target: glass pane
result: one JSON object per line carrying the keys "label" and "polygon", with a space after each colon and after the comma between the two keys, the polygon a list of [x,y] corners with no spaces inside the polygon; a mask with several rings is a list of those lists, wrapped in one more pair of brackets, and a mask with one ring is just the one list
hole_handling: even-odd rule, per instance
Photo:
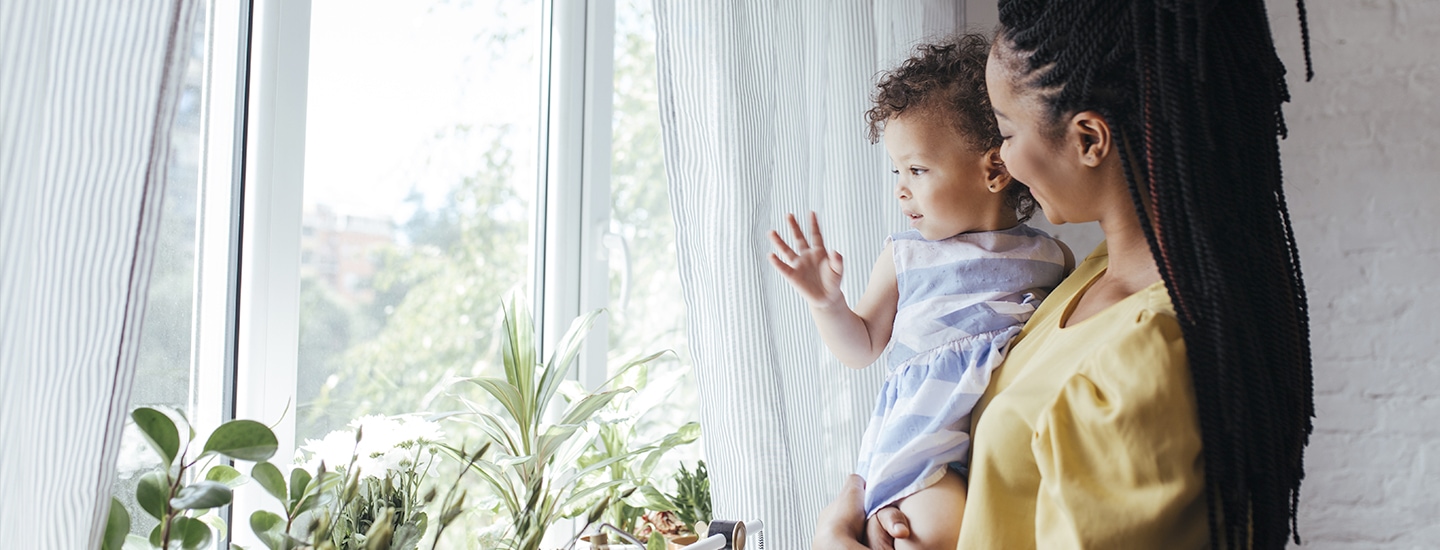
{"label": "glass pane", "polygon": [[[202,156],[203,94],[206,47],[205,33],[197,30],[192,39],[179,105],[171,131],[172,147],[157,244],[148,293],[137,366],[131,397],[131,407],[148,406],[178,411],[191,419],[198,415],[188,407],[194,374],[192,370],[192,321],[195,302],[196,241],[199,218],[197,205],[200,183],[200,163]],[[117,462],[118,477],[112,493],[126,504],[132,515],[132,534],[146,536],[159,522],[143,512],[134,502],[135,487],[141,475],[159,466],[160,459],[128,417]],[[197,4],[197,11],[204,9],[205,5]],[[195,15],[203,21],[204,13]]]}
{"label": "glass pane", "polygon": [[[637,425],[636,442],[643,442],[660,437],[687,422],[698,421],[698,401],[685,332],[685,308],[679,280],[674,225],[670,211],[660,127],[655,46],[655,24],[649,0],[620,0],[616,7],[611,192],[611,234],[606,239],[611,251],[610,346],[612,352],[626,357],[668,349],[676,353],[652,368],[647,383],[630,407],[646,407]],[[658,468],[655,480],[665,491],[673,487],[668,481],[680,461],[692,468],[700,456],[700,444],[676,448]],[[642,399],[649,394],[656,399]]]}
{"label": "glass pane", "polygon": [[296,418],[296,445],[318,439],[364,415],[451,410],[447,385],[454,377],[478,375],[481,361],[491,359],[499,299],[525,282],[531,257],[528,241],[535,185],[539,95],[540,3],[535,1],[471,1],[315,0],[312,6],[306,136],[305,205],[301,243],[300,337]]}

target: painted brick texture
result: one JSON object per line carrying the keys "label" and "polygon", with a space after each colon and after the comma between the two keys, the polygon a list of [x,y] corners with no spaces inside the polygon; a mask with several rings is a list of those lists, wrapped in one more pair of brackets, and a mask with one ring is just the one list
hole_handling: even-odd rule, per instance
{"label": "painted brick texture", "polygon": [[1279,50],[1289,69],[1293,102],[1284,108],[1291,136],[1281,144],[1287,188],[1309,291],[1316,374],[1316,428],[1307,452],[1307,477],[1302,491],[1300,530],[1306,549],[1440,549],[1440,322],[1435,319],[1440,298],[1440,130],[1440,0],[1328,0],[1307,2],[1316,78],[1305,83],[1295,2],[1268,0],[1270,16]]}

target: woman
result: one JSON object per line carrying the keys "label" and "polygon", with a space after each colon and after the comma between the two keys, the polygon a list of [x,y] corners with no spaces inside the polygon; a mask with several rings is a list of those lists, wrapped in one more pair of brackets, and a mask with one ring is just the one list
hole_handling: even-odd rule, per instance
{"label": "woman", "polygon": [[[977,408],[968,500],[959,548],[1280,548],[1292,533],[1313,406],[1305,295],[1281,184],[1277,136],[1284,133],[1279,107],[1288,97],[1261,1],[1069,0],[1008,0],[1000,2],[1000,28],[987,70],[989,92],[1004,140],[1001,155],[1014,178],[1027,183],[1051,222],[1098,222],[1107,240],[1054,292],[1027,325]],[[886,547],[909,532],[898,510],[883,510],[877,532],[863,533],[864,519],[853,502],[860,482],[853,478],[820,517],[814,548]]]}

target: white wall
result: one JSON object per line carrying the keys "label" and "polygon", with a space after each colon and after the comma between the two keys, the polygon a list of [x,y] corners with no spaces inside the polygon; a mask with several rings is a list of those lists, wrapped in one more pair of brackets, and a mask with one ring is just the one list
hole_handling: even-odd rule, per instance
{"label": "white wall", "polygon": [[1440,545],[1440,328],[1432,316],[1440,299],[1440,217],[1440,2],[1430,0],[1308,1],[1315,79],[1305,83],[1295,3],[1290,0],[1267,0],[1277,45],[1289,68],[1293,102],[1285,108],[1291,136],[1281,143],[1286,183],[1309,293],[1315,366],[1316,428],[1307,452],[1307,478],[1303,487],[1300,528],[1305,548],[1435,548]]}

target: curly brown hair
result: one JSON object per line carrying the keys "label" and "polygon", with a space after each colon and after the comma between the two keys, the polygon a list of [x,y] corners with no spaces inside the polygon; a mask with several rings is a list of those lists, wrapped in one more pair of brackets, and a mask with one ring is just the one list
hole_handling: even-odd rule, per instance
{"label": "curly brown hair", "polygon": [[[897,68],[881,74],[873,99],[873,107],[867,111],[868,137],[872,143],[879,141],[888,120],[907,111],[924,117],[944,119],[964,137],[972,151],[985,152],[1000,147],[1002,141],[988,96],[985,78],[991,42],[983,35],[968,33],[954,35],[939,41],[918,45],[910,57]],[[1031,218],[1038,206],[1027,186],[1015,180],[1005,190],[1005,204],[1014,209],[1022,222]]]}

